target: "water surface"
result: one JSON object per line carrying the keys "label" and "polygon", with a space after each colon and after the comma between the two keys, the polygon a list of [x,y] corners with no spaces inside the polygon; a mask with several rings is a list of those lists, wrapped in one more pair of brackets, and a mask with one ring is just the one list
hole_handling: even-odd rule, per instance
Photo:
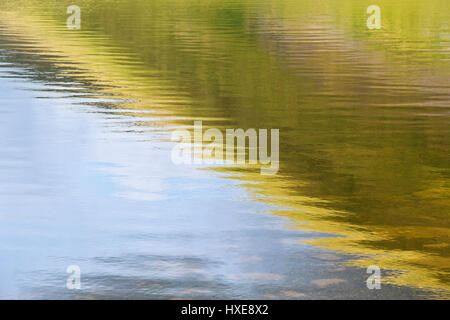
{"label": "water surface", "polygon": [[[59,298],[175,298],[182,297],[229,298],[449,298],[450,154],[449,103],[450,71],[449,3],[445,0],[419,1],[377,1],[382,11],[382,30],[367,30],[364,1],[254,1],[244,0],[210,1],[78,0],[82,13],[82,30],[68,30],[66,9],[73,1],[4,0],[0,6],[0,135],[0,239],[0,297]],[[170,133],[176,129],[191,128],[195,120],[202,120],[205,128],[280,128],[280,170],[276,176],[260,176],[258,168],[227,166],[175,166],[170,160]],[[383,290],[367,290],[365,267],[377,264],[383,271]],[[81,266],[83,289],[75,292],[65,289],[67,265]]]}

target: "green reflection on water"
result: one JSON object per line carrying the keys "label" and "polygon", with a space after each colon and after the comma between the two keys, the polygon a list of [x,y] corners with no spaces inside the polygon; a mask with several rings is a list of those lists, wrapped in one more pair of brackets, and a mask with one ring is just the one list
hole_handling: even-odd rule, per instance
{"label": "green reflection on water", "polygon": [[74,32],[65,28],[65,9],[73,1],[53,1],[23,0],[1,5],[9,11],[2,13],[4,23],[17,34],[39,40],[41,45],[62,56],[61,63],[76,62],[83,72],[77,77],[94,78],[100,84],[112,84],[105,91],[130,101],[126,108],[155,110],[170,117],[167,125],[190,126],[194,119],[203,120],[205,125],[220,128],[280,128],[280,174],[275,177],[262,177],[250,169],[215,168],[222,171],[237,173],[236,179],[259,183],[246,186],[261,199],[290,209],[273,212],[299,221],[299,227],[339,234],[340,238],[315,240],[311,243],[358,257],[353,263],[360,266],[374,264],[401,272],[389,279],[392,283],[436,290],[437,295],[448,298],[450,261],[450,162],[449,96],[450,74],[450,9],[448,0],[416,1],[376,1],[382,11],[382,30],[367,30],[365,8],[372,3],[364,1],[223,1],[141,0],[133,1],[81,0],[76,3],[82,8],[82,30]]}

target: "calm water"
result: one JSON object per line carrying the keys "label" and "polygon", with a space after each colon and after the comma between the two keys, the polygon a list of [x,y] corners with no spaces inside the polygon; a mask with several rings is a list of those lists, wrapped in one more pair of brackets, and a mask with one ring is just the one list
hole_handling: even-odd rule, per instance
{"label": "calm water", "polygon": [[[203,1],[177,0],[1,0],[0,11],[0,298],[270,298],[293,299],[327,298],[450,298],[450,1],[380,0],[382,29],[367,30],[366,1],[217,0]],[[177,166],[170,161],[172,130],[192,127],[194,120],[202,120],[205,128],[280,128],[280,170],[276,176],[262,176],[256,167],[191,165]],[[81,30],[66,29],[66,8],[75,3],[82,9]],[[368,290],[366,267],[377,264],[382,270],[382,290]],[[82,290],[66,289],[67,266],[78,265],[82,273]]]}

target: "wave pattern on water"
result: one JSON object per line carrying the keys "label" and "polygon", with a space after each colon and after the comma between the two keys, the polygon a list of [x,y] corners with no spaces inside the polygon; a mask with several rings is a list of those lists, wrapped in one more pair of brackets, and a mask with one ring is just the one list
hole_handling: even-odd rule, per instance
{"label": "wave pattern on water", "polygon": [[[74,232],[61,216],[54,224],[42,225],[34,219],[53,219],[47,204],[55,201],[59,210],[72,201],[81,203],[71,214],[82,212],[85,222],[76,222],[78,227],[87,228],[86,237],[71,235],[87,246],[118,237],[112,245],[82,255],[89,266],[92,297],[112,297],[144,287],[134,295],[165,297],[184,295],[240,297],[254,297],[255,287],[237,284],[244,280],[269,283],[267,290],[287,270],[275,265],[276,273],[242,268],[213,252],[222,245],[251,257],[258,240],[268,244],[262,259],[275,256],[283,237],[295,237],[299,248],[285,250],[286,269],[310,263],[318,270],[298,276],[297,287],[280,289],[274,294],[303,290],[312,297],[324,294],[311,281],[323,267],[309,250],[327,249],[346,258],[338,262],[353,271],[375,264],[388,272],[383,281],[393,285],[389,294],[419,297],[414,290],[430,290],[435,297],[448,298],[450,263],[450,126],[450,36],[448,1],[378,1],[383,13],[383,29],[375,31],[366,29],[365,5],[359,1],[254,1],[246,0],[206,1],[80,0],[83,28],[76,32],[65,27],[67,1],[19,0],[0,4],[1,79],[12,83],[32,97],[37,109],[23,111],[39,116],[29,119],[28,133],[19,139],[12,136],[14,124],[6,125],[30,101],[2,92],[2,105],[13,104],[18,109],[2,107],[3,129],[9,140],[2,147],[1,171],[7,172],[0,192],[9,209],[2,216],[10,228],[21,221],[11,217],[15,211],[25,220],[34,204],[42,204],[26,231],[44,238],[41,249],[62,235],[53,228]],[[173,129],[191,128],[194,120],[202,120],[207,128],[280,128],[280,174],[274,177],[259,176],[253,168],[217,167],[206,170],[179,169],[168,164],[170,149],[169,134]],[[39,163],[50,159],[32,148],[47,150],[40,134],[54,147],[64,151],[68,143],[74,144],[71,157],[97,163],[91,169],[71,162],[66,166],[83,176],[79,180],[63,173],[66,155],[56,153],[49,166]],[[105,227],[110,234],[95,238],[103,218],[125,224],[123,230]],[[219,237],[212,234],[217,223],[196,206],[207,206],[224,225]],[[106,175],[96,178],[94,191],[105,190],[96,198],[80,189],[93,184],[90,171]],[[266,237],[258,226],[287,223],[287,227]],[[223,235],[244,216],[248,225],[237,228],[236,242]],[[177,247],[194,238],[196,247],[191,256]],[[242,212],[271,212],[273,216],[252,220]],[[344,287],[348,296],[361,296],[361,287]],[[362,277],[357,271],[346,276],[348,286]],[[155,217],[138,218],[149,209],[142,203],[151,203]],[[248,227],[261,231],[254,238],[245,236]],[[124,242],[133,245],[133,250],[117,253]],[[140,260],[146,265],[133,273],[131,266]],[[188,214],[198,225],[189,233]],[[306,262],[288,258],[292,251],[304,258]],[[65,254],[63,245],[52,253],[59,258]],[[330,297],[342,296],[342,292],[328,288]],[[102,266],[117,276],[110,278],[101,270]],[[48,136],[39,132],[49,121]],[[62,294],[51,286],[48,296]],[[122,213],[132,210],[131,223]],[[220,192],[235,196],[240,200],[230,200]],[[325,233],[297,233],[297,229]],[[8,232],[3,240],[17,239]],[[146,279],[146,267],[154,270]],[[73,197],[63,197],[64,192],[73,192]],[[110,283],[104,291],[99,283]],[[181,205],[168,204],[175,198]],[[397,291],[396,286],[414,291]],[[110,200],[117,208],[104,205]],[[182,272],[195,275],[195,281]]]}

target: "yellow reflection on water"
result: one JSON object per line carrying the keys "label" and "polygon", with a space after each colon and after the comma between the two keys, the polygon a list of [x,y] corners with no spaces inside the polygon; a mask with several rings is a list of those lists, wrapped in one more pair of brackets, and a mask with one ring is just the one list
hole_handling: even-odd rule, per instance
{"label": "yellow reflection on water", "polygon": [[[69,32],[60,21],[29,8],[27,14],[12,10],[0,12],[1,23],[10,35],[20,38],[32,48],[39,48],[60,66],[77,67],[75,78],[88,79],[95,84],[97,97],[109,97],[119,103],[115,113],[143,118],[143,126],[172,127],[189,126],[200,117],[209,127],[279,127],[282,139],[289,141],[281,151],[281,171],[277,176],[261,176],[256,168],[217,167],[212,170],[231,174],[257,200],[283,208],[272,210],[273,214],[289,218],[298,223],[298,228],[337,235],[306,241],[310,244],[355,257],[348,264],[364,268],[372,264],[394,272],[382,282],[432,290],[440,298],[450,298],[449,272],[450,268],[449,247],[450,184],[448,176],[448,130],[449,40],[449,1],[378,1],[383,12],[383,29],[378,33],[369,33],[365,28],[364,4],[356,1],[322,1],[269,1],[249,20],[245,16],[252,8],[248,1],[235,1],[244,5],[244,27],[231,19],[226,22],[243,28],[253,34],[244,40],[232,32],[217,32],[222,26],[210,26],[194,14],[182,11],[181,15],[192,19],[180,19],[174,32],[180,42],[162,38],[159,58],[179,49],[170,59],[183,52],[191,52],[193,57],[183,71],[192,71],[187,80],[201,84],[199,89],[193,89],[167,70],[149,66],[140,59],[139,53],[152,54],[145,49],[116,39],[83,32]],[[218,99],[224,94],[242,107],[239,111],[219,112],[210,106],[197,117],[198,103],[208,106],[226,101]],[[221,54],[224,61],[210,79],[211,69],[198,67],[195,62]],[[175,13],[182,1],[170,1],[164,4]],[[310,12],[319,12],[324,18],[308,21]],[[418,154],[423,148],[429,151],[423,156],[432,159],[426,163]],[[85,7],[95,9],[94,1],[80,1]],[[137,42],[146,40],[145,35],[137,35]],[[198,42],[198,46],[189,45],[189,40]],[[246,29],[245,23],[252,24],[252,29]],[[202,57],[195,57],[197,51],[203,53]],[[254,104],[253,108],[245,109],[247,104]],[[211,0],[212,7],[219,5]],[[34,4],[40,1],[24,2]]]}

